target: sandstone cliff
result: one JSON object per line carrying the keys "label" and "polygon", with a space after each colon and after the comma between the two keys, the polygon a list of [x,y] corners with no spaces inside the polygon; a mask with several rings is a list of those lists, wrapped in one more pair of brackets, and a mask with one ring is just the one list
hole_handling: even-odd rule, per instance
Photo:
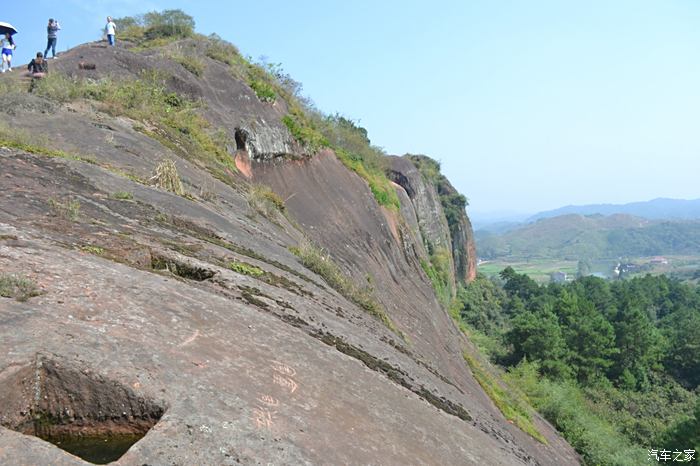
{"label": "sandstone cliff", "polygon": [[[474,255],[470,224],[463,210],[454,223],[445,212],[439,194],[447,185],[427,183],[411,159],[391,158],[391,169],[401,202],[400,211],[380,206],[365,180],[344,166],[330,149],[311,149],[296,139],[283,119],[293,110],[283,99],[265,103],[226,62],[209,57],[206,41],[189,40],[141,51],[87,44],[71,50],[52,63],[52,72],[78,81],[56,81],[55,87],[28,94],[18,82],[4,88],[4,102],[11,102],[12,117],[0,132],[0,274],[23,278],[24,295],[0,299],[0,441],[0,464],[85,464],[79,459],[36,437],[118,435],[143,437],[118,460],[122,464],[576,464],[579,458],[543,419],[534,419],[549,444],[542,444],[508,423],[475,381],[461,355],[468,342],[441,305],[423,267],[439,249],[448,251],[451,287],[474,277]],[[154,69],[165,80],[165,91],[149,87],[143,98],[166,102],[162,116],[170,125],[166,129],[132,99],[135,87],[106,104],[103,95],[125,86],[120,79],[143,79]],[[194,74],[172,57],[185,52],[201,55],[204,69]],[[183,188],[160,183],[175,174],[163,160],[172,160]],[[63,91],[74,82],[91,87],[78,98]],[[181,99],[203,103],[190,113]],[[204,124],[210,137],[193,132]]]}

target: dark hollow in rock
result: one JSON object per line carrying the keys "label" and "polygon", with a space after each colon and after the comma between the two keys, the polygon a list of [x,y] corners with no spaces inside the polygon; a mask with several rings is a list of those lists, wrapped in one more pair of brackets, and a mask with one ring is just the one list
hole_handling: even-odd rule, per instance
{"label": "dark hollow in rock", "polygon": [[175,275],[187,279],[197,281],[204,281],[210,279],[215,275],[215,271],[192,265],[166,257],[160,256],[153,254],[151,265],[153,270],[166,270]]}
{"label": "dark hollow in rock", "polygon": [[129,387],[84,370],[64,366],[53,360],[37,357],[34,364],[5,370],[0,382],[0,425],[24,434],[36,436],[86,461],[96,464],[106,464],[118,459],[159,421],[165,409],[155,402],[137,394]]}
{"label": "dark hollow in rock", "polygon": [[246,143],[248,137],[245,131],[237,127],[234,134],[235,143],[236,147],[236,151],[247,151],[247,147]]}

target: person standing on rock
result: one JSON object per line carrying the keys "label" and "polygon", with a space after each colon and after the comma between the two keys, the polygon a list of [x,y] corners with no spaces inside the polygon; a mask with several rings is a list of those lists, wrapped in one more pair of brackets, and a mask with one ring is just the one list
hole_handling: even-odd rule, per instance
{"label": "person standing on rock", "polygon": [[44,53],[44,57],[48,60],[48,54],[50,49],[52,52],[52,58],[56,58],[57,33],[61,29],[59,23],[52,18],[48,20],[47,31],[47,44],[46,49]]}
{"label": "person standing on rock", "polygon": [[6,33],[4,38],[1,39],[0,42],[2,46],[2,73],[5,73],[7,71],[12,71],[12,67],[11,63],[12,59],[13,51],[15,48],[15,44],[11,34],[10,33]]}
{"label": "person standing on rock", "polygon": [[105,33],[107,37],[108,42],[110,46],[114,46],[115,44],[116,25],[113,21],[112,17],[108,15],[107,19],[107,23],[105,27]]}

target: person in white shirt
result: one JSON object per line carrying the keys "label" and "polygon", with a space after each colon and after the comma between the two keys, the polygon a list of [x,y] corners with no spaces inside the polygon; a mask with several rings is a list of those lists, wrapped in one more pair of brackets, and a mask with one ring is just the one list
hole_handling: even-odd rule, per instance
{"label": "person in white shirt", "polygon": [[4,38],[0,39],[0,43],[2,47],[2,73],[8,71],[12,71],[11,61],[12,61],[13,50],[15,49],[15,44],[11,34],[6,33]]}
{"label": "person in white shirt", "polygon": [[108,16],[107,19],[107,23],[104,30],[108,40],[108,42],[110,46],[114,46],[115,44],[116,25],[113,21],[112,17]]}

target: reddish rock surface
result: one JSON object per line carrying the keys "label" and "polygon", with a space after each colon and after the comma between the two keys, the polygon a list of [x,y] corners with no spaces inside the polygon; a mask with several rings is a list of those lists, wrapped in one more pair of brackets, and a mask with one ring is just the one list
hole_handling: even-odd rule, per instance
{"label": "reddish rock surface", "polygon": [[[135,121],[107,116],[82,103],[58,104],[31,95],[17,94],[11,123],[15,129],[42,135],[58,150],[91,156],[91,163],[0,148],[0,273],[24,276],[36,283],[42,293],[24,302],[0,296],[0,424],[0,464],[84,464],[81,460],[34,436],[22,434],[24,421],[34,413],[54,413],[59,425],[82,420],[84,429],[153,418],[160,407],[164,413],[146,435],[121,458],[118,464],[577,464],[578,457],[547,423],[537,417],[535,422],[549,443],[542,445],[506,421],[475,381],[461,356],[468,343],[439,304],[419,264],[421,245],[409,234],[396,236],[398,221],[378,206],[365,182],[342,165],[330,151],[292,162],[278,155],[298,149],[279,119],[285,110],[258,101],[248,87],[205,56],[207,70],[200,80],[154,53],[148,60],[127,50],[112,50],[89,45],[70,51],[56,61],[55,71],[90,75],[136,75],[135,66],[150,66],[173,72],[173,89],[203,97],[210,120],[233,135],[243,127],[248,139],[243,148],[253,160],[243,165],[256,183],[268,184],[285,202],[288,215],[263,216],[253,207],[247,177],[234,173],[226,183],[134,128]],[[290,250],[308,238],[324,249],[356,284],[369,284],[404,338],[331,288],[322,277],[305,268]],[[123,171],[146,180],[164,155],[174,160],[189,196],[179,196],[133,181]],[[79,62],[95,63],[95,70],[79,70]],[[65,210],[71,201],[80,204],[75,215]],[[114,193],[130,193],[131,199],[117,199]],[[37,360],[46,368],[36,379]],[[252,115],[259,119],[257,125],[245,126]],[[117,404],[130,404],[119,414]]]}

